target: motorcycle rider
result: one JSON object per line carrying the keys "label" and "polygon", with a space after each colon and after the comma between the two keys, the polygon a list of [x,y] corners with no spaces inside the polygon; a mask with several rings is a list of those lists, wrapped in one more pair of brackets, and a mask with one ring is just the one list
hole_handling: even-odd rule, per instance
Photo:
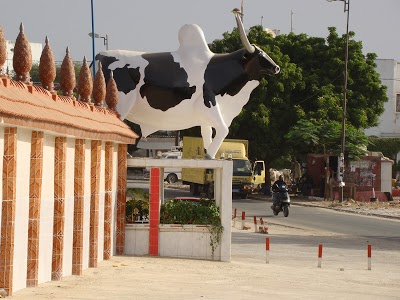
{"label": "motorcycle rider", "polygon": [[278,180],[275,181],[272,186],[273,195],[272,199],[273,203],[273,207],[274,206],[279,203],[279,193],[278,193],[283,186],[287,187],[286,186],[286,184],[284,180],[282,175],[280,175],[278,179]]}

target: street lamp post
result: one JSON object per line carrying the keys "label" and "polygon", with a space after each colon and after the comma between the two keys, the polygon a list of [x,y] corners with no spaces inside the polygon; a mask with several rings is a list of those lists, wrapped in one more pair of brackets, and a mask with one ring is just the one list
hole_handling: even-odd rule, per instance
{"label": "street lamp post", "polygon": [[93,36],[93,34],[91,31],[88,35],[94,39],[95,38],[102,38],[103,40],[103,42],[106,48],[107,51],[108,49],[108,37],[107,33],[105,36],[102,36],[96,33],[95,32]]}
{"label": "street lamp post", "polygon": [[340,156],[338,160],[338,175],[340,190],[340,202],[343,202],[343,189],[345,184],[343,180],[344,172],[344,164],[345,142],[345,130],[346,124],[347,102],[347,94],[348,72],[348,57],[349,35],[349,14],[350,0],[327,0],[328,2],[339,1],[344,2],[344,12],[347,12],[346,35],[345,58],[344,84],[344,89],[343,94],[344,92],[343,107],[342,123],[341,140],[341,151]]}
{"label": "street lamp post", "polygon": [[241,11],[240,13],[242,24],[243,22],[244,15],[243,11],[244,7],[243,6],[243,0],[241,2]]}
{"label": "street lamp post", "polygon": [[93,79],[94,77],[96,72],[95,57],[95,44],[94,37],[95,39],[94,26],[94,7],[93,0],[91,0],[91,20],[92,30],[91,34],[92,40],[92,50],[93,64],[92,62],[93,68]]}

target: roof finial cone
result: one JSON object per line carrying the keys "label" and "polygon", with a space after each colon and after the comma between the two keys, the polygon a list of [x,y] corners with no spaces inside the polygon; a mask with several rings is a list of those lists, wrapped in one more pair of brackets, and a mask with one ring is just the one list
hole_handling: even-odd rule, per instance
{"label": "roof finial cone", "polygon": [[84,55],[83,62],[79,75],[78,82],[78,93],[80,97],[80,101],[88,103],[90,102],[90,97],[92,93],[93,87],[93,83],[91,73],[88,66],[86,61],[86,57]]}
{"label": "roof finial cone", "polygon": [[64,95],[67,96],[73,97],[73,90],[75,87],[76,83],[74,66],[71,57],[70,59],[69,47],[67,47],[66,50],[66,54],[64,58],[61,66],[60,75],[60,85]]}
{"label": "roof finial cone", "polygon": [[29,73],[31,69],[32,65],[32,56],[30,44],[24,33],[24,28],[21,22],[20,28],[20,32],[16,40],[14,48],[13,67],[17,77],[16,79],[27,83],[30,81],[30,77]]}
{"label": "roof finial cone", "polygon": [[93,85],[93,99],[96,106],[102,106],[104,99],[105,101],[106,91],[106,87],[104,74],[102,70],[102,66],[100,60],[98,64],[98,69],[96,73]]}
{"label": "roof finial cone", "polygon": [[0,76],[3,75],[4,75],[3,67],[5,63],[7,58],[6,45],[6,41],[2,27],[0,25]]}
{"label": "roof finial cone", "polygon": [[45,46],[43,50],[40,58],[39,71],[39,77],[43,87],[51,92],[53,89],[54,84],[53,83],[56,77],[56,70],[54,56],[51,48],[49,44],[49,40],[47,36],[46,35],[45,42]]}
{"label": "roof finial cone", "polygon": [[106,102],[110,110],[112,110],[118,113],[116,114],[119,116],[118,112],[116,111],[116,107],[118,103],[118,91],[116,83],[113,77],[113,73],[111,70],[110,78],[107,84],[106,93]]}

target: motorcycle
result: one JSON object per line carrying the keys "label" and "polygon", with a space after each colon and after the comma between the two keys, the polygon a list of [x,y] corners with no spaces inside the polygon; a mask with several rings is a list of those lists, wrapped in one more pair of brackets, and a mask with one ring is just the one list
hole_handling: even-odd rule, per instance
{"label": "motorcycle", "polygon": [[275,216],[279,214],[279,212],[283,212],[284,217],[288,217],[289,213],[290,201],[290,197],[288,191],[288,190],[285,184],[282,185],[273,187],[272,196],[273,205],[271,207],[272,211]]}

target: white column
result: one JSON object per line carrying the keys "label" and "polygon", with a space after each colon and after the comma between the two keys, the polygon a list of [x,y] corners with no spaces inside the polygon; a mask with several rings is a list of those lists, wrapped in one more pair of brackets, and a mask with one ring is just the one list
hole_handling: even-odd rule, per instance
{"label": "white column", "polygon": [[159,190],[160,194],[159,196],[160,198],[160,202],[159,200],[160,205],[165,202],[164,193],[164,167],[160,167],[159,170],[160,168],[160,186],[159,184],[160,188],[160,192]]}
{"label": "white column", "polygon": [[221,222],[223,230],[220,243],[221,249],[221,261],[230,262],[231,260],[231,226],[232,204],[232,173],[233,165],[232,161],[224,161],[222,169],[215,169],[215,175],[216,194],[221,196],[215,199],[221,198],[220,206]]}

